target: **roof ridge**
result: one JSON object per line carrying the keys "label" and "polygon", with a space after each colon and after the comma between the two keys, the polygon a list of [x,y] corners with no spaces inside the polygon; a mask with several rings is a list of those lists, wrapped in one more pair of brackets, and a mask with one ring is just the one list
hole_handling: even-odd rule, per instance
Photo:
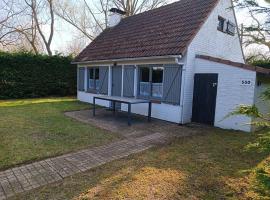
{"label": "roof ridge", "polygon": [[148,10],[147,10],[143,12],[138,13],[130,16],[128,16],[124,18],[123,19],[123,20],[126,19],[134,17],[145,14],[146,13],[148,13],[152,11],[153,12],[158,10],[159,9],[163,9],[174,4],[180,3],[180,2],[184,0],[179,0],[171,3],[165,4],[155,8]]}

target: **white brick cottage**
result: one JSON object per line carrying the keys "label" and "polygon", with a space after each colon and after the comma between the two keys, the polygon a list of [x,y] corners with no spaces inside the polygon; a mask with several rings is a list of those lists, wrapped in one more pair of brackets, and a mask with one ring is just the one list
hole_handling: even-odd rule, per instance
{"label": "white brick cottage", "polygon": [[[74,61],[78,66],[78,100],[92,103],[94,96],[102,95],[149,99],[153,101],[152,117],[181,124],[192,122],[204,123],[227,129],[243,130],[248,132],[252,130],[251,125],[247,125],[253,119],[243,116],[233,116],[227,117],[238,105],[243,104],[251,105],[257,103],[262,84],[258,84],[260,75],[267,78],[269,71],[261,68],[244,65],[244,58],[237,31],[235,28],[237,24],[231,0],[182,0],[175,3],[130,17],[122,18],[124,13],[116,9],[112,9],[112,19],[109,23],[111,27],[107,29],[99,36],[85,49],[79,55]],[[139,104],[133,106],[131,112],[147,116],[147,105]],[[100,100],[97,103],[103,106],[109,106],[108,102]],[[120,109],[126,112],[127,108],[123,103]]]}

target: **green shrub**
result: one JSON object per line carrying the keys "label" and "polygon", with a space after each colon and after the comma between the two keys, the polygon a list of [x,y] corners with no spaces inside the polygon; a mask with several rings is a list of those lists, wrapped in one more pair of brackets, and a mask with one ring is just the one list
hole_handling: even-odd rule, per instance
{"label": "green shrub", "polygon": [[76,92],[76,66],[70,64],[73,58],[69,57],[55,56],[50,57],[46,55],[34,55],[30,53],[8,53],[0,52],[0,99],[21,98],[29,98],[49,96],[61,96],[74,95]]}
{"label": "green shrub", "polygon": [[249,64],[253,64],[252,65],[261,67],[268,68],[270,69],[270,60],[255,60],[253,61]]}

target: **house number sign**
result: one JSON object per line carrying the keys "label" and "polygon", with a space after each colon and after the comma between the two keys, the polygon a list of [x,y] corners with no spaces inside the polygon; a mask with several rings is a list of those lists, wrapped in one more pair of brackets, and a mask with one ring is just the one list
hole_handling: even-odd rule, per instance
{"label": "house number sign", "polygon": [[241,79],[241,81],[240,85],[247,86],[251,86],[252,85],[252,81],[249,79]]}

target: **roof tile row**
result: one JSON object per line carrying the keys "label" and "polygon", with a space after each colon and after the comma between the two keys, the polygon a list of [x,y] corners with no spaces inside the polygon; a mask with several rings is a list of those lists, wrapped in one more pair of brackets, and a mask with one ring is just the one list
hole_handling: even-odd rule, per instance
{"label": "roof tile row", "polygon": [[120,23],[115,27],[106,29],[75,58],[75,62],[92,61],[128,58],[173,55],[179,55],[184,53],[187,47],[219,0],[182,0],[159,8],[122,19]]}

